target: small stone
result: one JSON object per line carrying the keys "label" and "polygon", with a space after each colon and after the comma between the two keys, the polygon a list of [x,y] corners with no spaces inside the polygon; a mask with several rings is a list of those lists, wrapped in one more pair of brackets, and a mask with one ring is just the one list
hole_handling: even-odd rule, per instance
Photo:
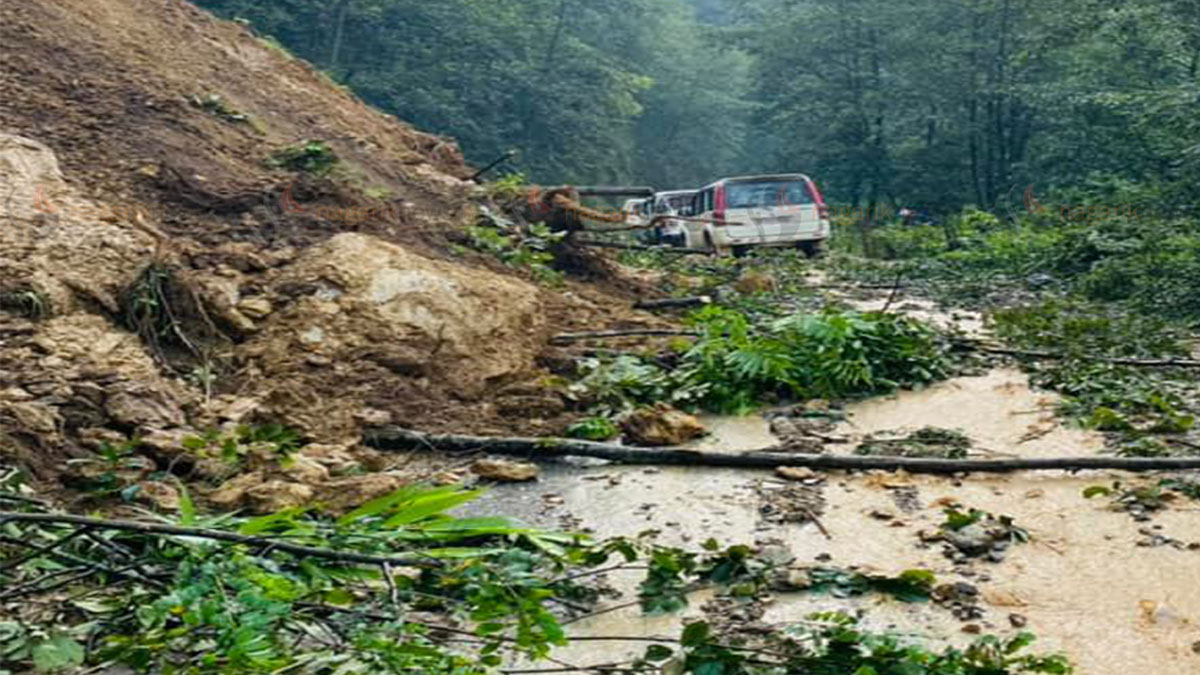
{"label": "small stone", "polygon": [[636,445],[655,447],[679,445],[700,437],[706,434],[707,430],[697,418],[660,402],[652,407],[638,410],[628,416],[622,423],[622,428],[629,442]]}
{"label": "small stone", "polygon": [[991,551],[994,543],[994,539],[987,529],[977,524],[972,524],[957,530],[945,532],[943,536],[954,547],[966,555],[980,555]]}
{"label": "small stone", "polygon": [[502,482],[526,482],[536,480],[540,474],[540,467],[534,464],[514,462],[503,460],[481,459],[471,465],[471,471],[482,478]]}
{"label": "small stone", "polygon": [[317,487],[317,495],[324,511],[335,514],[346,513],[369,501],[396,491],[405,486],[408,481],[402,476],[391,473],[372,473],[329,480]]}
{"label": "small stone", "polygon": [[232,509],[241,506],[250,488],[262,484],[265,478],[264,472],[257,471],[235,477],[222,484],[219,488],[208,495],[208,501],[215,506],[226,509]]}
{"label": "small stone", "polygon": [[244,299],[239,302],[237,306],[238,311],[253,319],[262,319],[272,313],[273,307],[270,301],[264,297],[259,296]]}
{"label": "small stone", "polygon": [[327,481],[330,477],[330,471],[319,462],[302,454],[296,454],[281,460],[280,474],[292,481],[312,485]]}
{"label": "small stone", "polygon": [[978,635],[982,633],[982,627],[977,624],[968,624],[963,627],[962,630],[963,633],[973,635]]}
{"label": "small stone", "polygon": [[159,481],[143,481],[137,484],[138,490],[137,496],[138,500],[149,504],[162,511],[179,511],[181,500],[180,492],[175,486]]}
{"label": "small stone", "polygon": [[775,473],[779,476],[788,480],[797,481],[806,481],[821,477],[816,472],[809,468],[803,467],[785,467],[781,466],[776,468]]}
{"label": "small stone", "polygon": [[1028,623],[1028,621],[1026,617],[1022,615],[1013,613],[1009,615],[1008,618],[1011,626],[1018,629],[1026,627]]}
{"label": "small stone", "polygon": [[259,514],[270,514],[306,505],[314,499],[315,493],[313,488],[304,484],[275,480],[254,486],[246,491],[245,496],[252,510]]}

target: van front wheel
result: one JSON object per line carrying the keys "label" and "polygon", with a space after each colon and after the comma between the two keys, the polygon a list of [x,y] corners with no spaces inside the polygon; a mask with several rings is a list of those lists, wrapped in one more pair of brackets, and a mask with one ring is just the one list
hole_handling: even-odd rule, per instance
{"label": "van front wheel", "polygon": [[797,246],[808,258],[813,259],[818,258],[823,256],[825,251],[824,240],[814,240],[812,241],[806,241],[798,242]]}

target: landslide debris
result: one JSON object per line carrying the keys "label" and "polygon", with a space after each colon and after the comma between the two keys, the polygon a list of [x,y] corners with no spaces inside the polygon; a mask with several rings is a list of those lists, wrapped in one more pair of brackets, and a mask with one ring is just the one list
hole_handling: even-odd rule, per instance
{"label": "landslide debris", "polygon": [[[489,195],[475,185],[454,141],[420,132],[366,105],[312,67],[260,39],[244,26],[218,20],[182,0],[31,0],[0,7],[0,236],[0,464],[18,467],[44,487],[54,487],[73,459],[85,466],[118,446],[145,460],[118,471],[98,470],[141,488],[145,501],[170,506],[178,495],[147,476],[203,479],[228,506],[267,510],[306,501],[347,502],[358,490],[367,498],[395,484],[339,486],[334,464],[364,465],[364,451],[356,445],[362,426],[392,423],[434,431],[533,435],[559,432],[578,417],[548,383],[574,355],[547,347],[551,334],[608,326],[661,326],[655,316],[633,312],[626,281],[538,283],[531,274],[463,246]],[[182,446],[187,440],[270,423],[287,425],[305,446],[344,448],[330,463],[225,461]]]}

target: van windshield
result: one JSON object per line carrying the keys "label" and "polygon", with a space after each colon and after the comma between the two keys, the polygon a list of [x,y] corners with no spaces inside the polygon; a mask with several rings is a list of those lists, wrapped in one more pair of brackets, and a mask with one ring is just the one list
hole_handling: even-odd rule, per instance
{"label": "van windshield", "polygon": [[683,212],[685,208],[690,207],[692,199],[694,193],[686,194],[674,195],[660,199],[657,204],[656,213],[660,214],[669,213],[679,214]]}
{"label": "van windshield", "polygon": [[805,205],[813,203],[807,184],[802,181],[757,181],[749,182],[729,183],[726,188],[726,207],[730,209],[781,207]]}

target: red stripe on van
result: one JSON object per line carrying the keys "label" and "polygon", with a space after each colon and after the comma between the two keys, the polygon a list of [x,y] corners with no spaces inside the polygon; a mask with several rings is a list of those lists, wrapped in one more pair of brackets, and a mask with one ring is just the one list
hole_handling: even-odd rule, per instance
{"label": "red stripe on van", "polygon": [[815,183],[811,178],[806,178],[806,182],[812,198],[818,209],[819,217],[824,218],[829,218],[829,210],[819,189]]}

